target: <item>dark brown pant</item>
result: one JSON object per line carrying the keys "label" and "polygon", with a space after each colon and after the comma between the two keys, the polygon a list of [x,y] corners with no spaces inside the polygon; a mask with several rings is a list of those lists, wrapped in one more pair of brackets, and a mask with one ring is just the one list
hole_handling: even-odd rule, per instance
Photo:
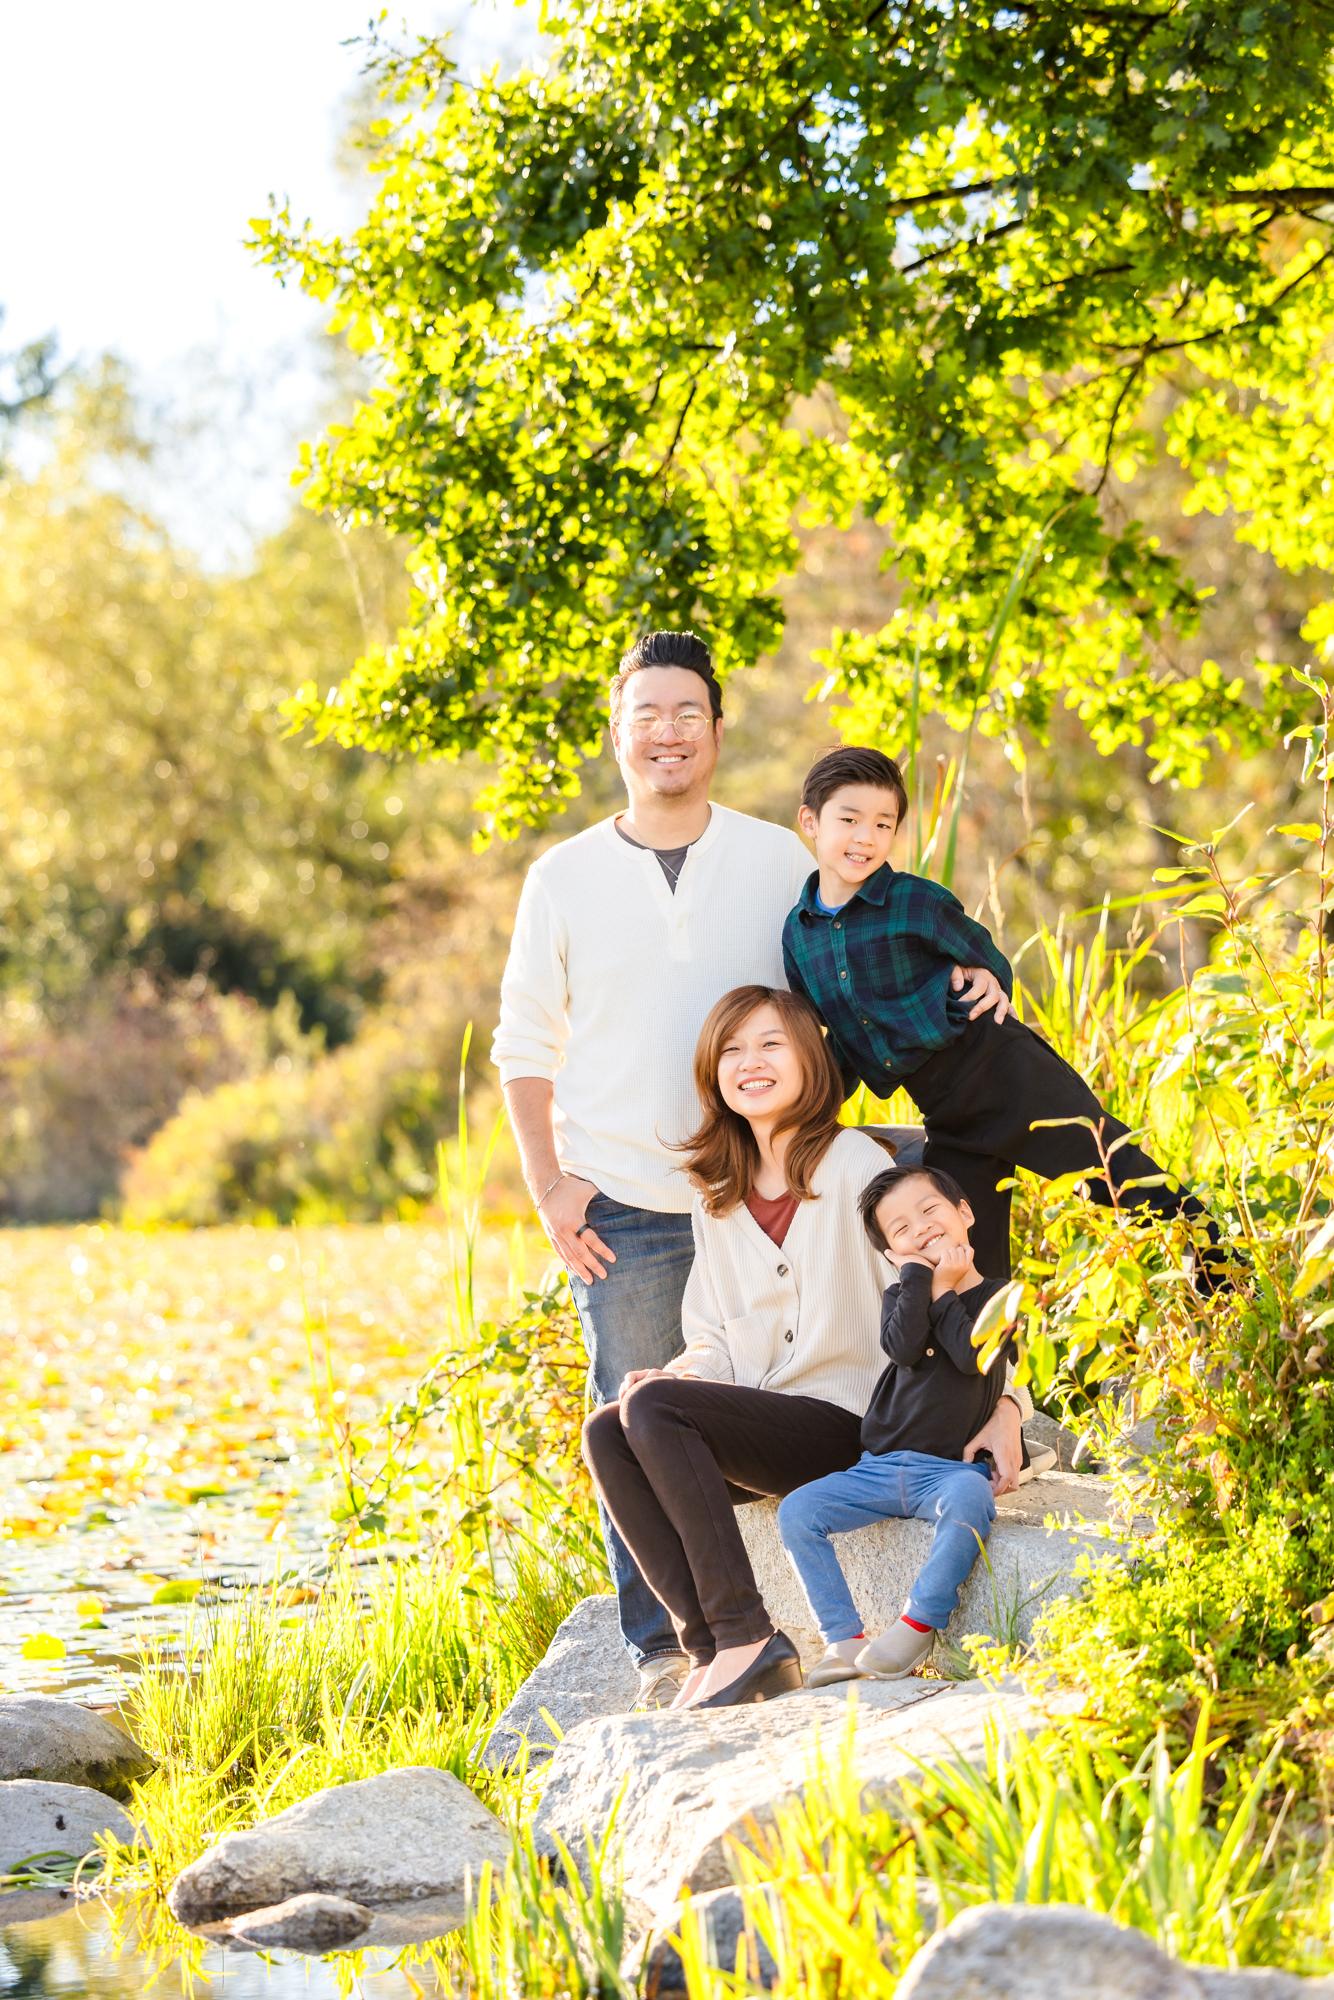
{"label": "dark brown pant", "polygon": [[819,1399],[687,1378],[657,1377],[635,1386],[620,1402],[608,1403],[589,1417],[584,1427],[583,1450],[602,1501],[645,1579],[671,1615],[683,1649],[697,1665],[711,1660],[716,1651],[765,1639],[775,1630],[758,1591],[733,1510],[735,1499],[777,1496],[856,1463],[860,1450],[860,1417]]}

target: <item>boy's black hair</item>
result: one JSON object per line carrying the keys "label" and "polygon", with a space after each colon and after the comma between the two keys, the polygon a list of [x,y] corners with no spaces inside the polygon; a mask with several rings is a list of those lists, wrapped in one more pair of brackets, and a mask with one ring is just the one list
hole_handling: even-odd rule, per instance
{"label": "boy's black hair", "polygon": [[925,1178],[946,1199],[957,1208],[967,1200],[965,1192],[956,1180],[943,1170],[923,1165],[887,1168],[874,1177],[863,1190],[859,1198],[859,1212],[867,1234],[877,1250],[884,1252],[888,1247],[876,1215],[878,1204],[892,1188],[916,1178]]}
{"label": "boy's black hair", "polygon": [[706,684],[712,718],[716,723],[722,716],[722,690],[713,668],[710,651],[705,641],[692,631],[655,630],[642,634],[622,657],[616,674],[610,684],[610,716],[613,723],[618,721],[626,683],[634,673],[650,667],[681,667],[695,674]]}
{"label": "boy's black hair", "polygon": [[836,791],[848,785],[867,785],[890,792],[895,796],[900,823],[908,816],[908,798],[902,774],[894,760],[879,750],[854,746],[838,747],[822,755],[809,770],[802,790],[801,805],[811,809],[817,816]]}

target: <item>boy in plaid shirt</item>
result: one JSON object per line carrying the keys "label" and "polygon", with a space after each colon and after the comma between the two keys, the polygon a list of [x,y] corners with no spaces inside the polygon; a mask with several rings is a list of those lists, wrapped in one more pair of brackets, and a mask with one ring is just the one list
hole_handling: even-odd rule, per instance
{"label": "boy in plaid shirt", "polygon": [[[893,870],[887,859],[894,834],[908,807],[898,765],[878,750],[849,747],[828,752],[811,767],[804,788],[798,822],[819,863],[785,922],[783,946],[787,983],[810,999],[825,1022],[849,1090],[860,1080],[881,1098],[904,1086],[922,1113],[926,1136],[924,1162],[958,1181],[973,1212],[972,1242],[978,1268],[989,1279],[1010,1275],[1010,1191],[997,1186],[1020,1166],[1046,1178],[1084,1174],[1094,1201],[1131,1206],[1203,1223],[1212,1250],[1220,1235],[1197,1196],[1163,1183],[1163,1170],[1127,1137],[1128,1128],[1104,1110],[1079,1074],[1005,1006],[972,1020],[950,987],[951,970],[957,962],[990,969],[1012,995],[1012,968],[989,934],[939,883]],[[1195,1268],[1197,1289],[1213,1290],[1222,1278],[1221,1259],[1206,1252]],[[1080,1124],[1033,1127],[1036,1121],[1089,1118],[1099,1130],[1106,1170],[1093,1131]]]}

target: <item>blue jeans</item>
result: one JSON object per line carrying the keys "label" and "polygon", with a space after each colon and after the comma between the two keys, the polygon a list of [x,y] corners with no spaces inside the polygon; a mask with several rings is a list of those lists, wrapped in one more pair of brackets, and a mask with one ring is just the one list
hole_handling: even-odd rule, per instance
{"label": "blue jeans", "polygon": [[957,1605],[960,1590],[996,1518],[990,1478],[986,1466],[907,1451],[877,1455],[867,1452],[851,1467],[795,1489],[779,1504],[779,1530],[827,1645],[857,1636],[864,1628],[829,1538],[887,1518],[918,1518],[936,1523],[931,1549],[910,1590],[905,1615],[935,1629],[943,1628]]}
{"label": "blue jeans", "polygon": [[[604,1279],[588,1283],[572,1274],[569,1281],[590,1360],[590,1400],[599,1405],[616,1399],[623,1376],[630,1370],[661,1367],[682,1349],[681,1304],[693,1257],[693,1237],[690,1215],[645,1210],[626,1205],[598,1192],[589,1203],[586,1219],[616,1255]],[[599,1501],[599,1514],[624,1642],[636,1664],[681,1650],[674,1627],[663,1605],[648,1587],[630,1553]]]}

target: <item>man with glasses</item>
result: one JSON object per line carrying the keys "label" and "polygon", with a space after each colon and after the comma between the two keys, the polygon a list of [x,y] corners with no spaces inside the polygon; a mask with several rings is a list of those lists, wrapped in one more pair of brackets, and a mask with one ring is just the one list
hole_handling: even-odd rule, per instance
{"label": "man with glasses", "polygon": [[[710,802],[709,791],[723,736],[721,692],[706,645],[690,632],[650,632],[626,653],[610,688],[611,741],[627,794],[626,810],[549,849],[529,870],[518,906],[493,1049],[530,1194],[566,1269],[588,1349],[593,1393],[599,1403],[615,1398],[628,1371],[663,1366],[681,1347],[681,1301],[693,1257],[689,1187],[673,1147],[695,1127],[701,1114],[693,1083],[693,1053],[702,1022],[720,995],[745,982],[785,987],[781,945],[783,923],[812,869],[796,833]],[[625,1643],[640,1669],[639,1707],[669,1704],[688,1668],[669,1619],[604,1513],[602,1523]]]}

